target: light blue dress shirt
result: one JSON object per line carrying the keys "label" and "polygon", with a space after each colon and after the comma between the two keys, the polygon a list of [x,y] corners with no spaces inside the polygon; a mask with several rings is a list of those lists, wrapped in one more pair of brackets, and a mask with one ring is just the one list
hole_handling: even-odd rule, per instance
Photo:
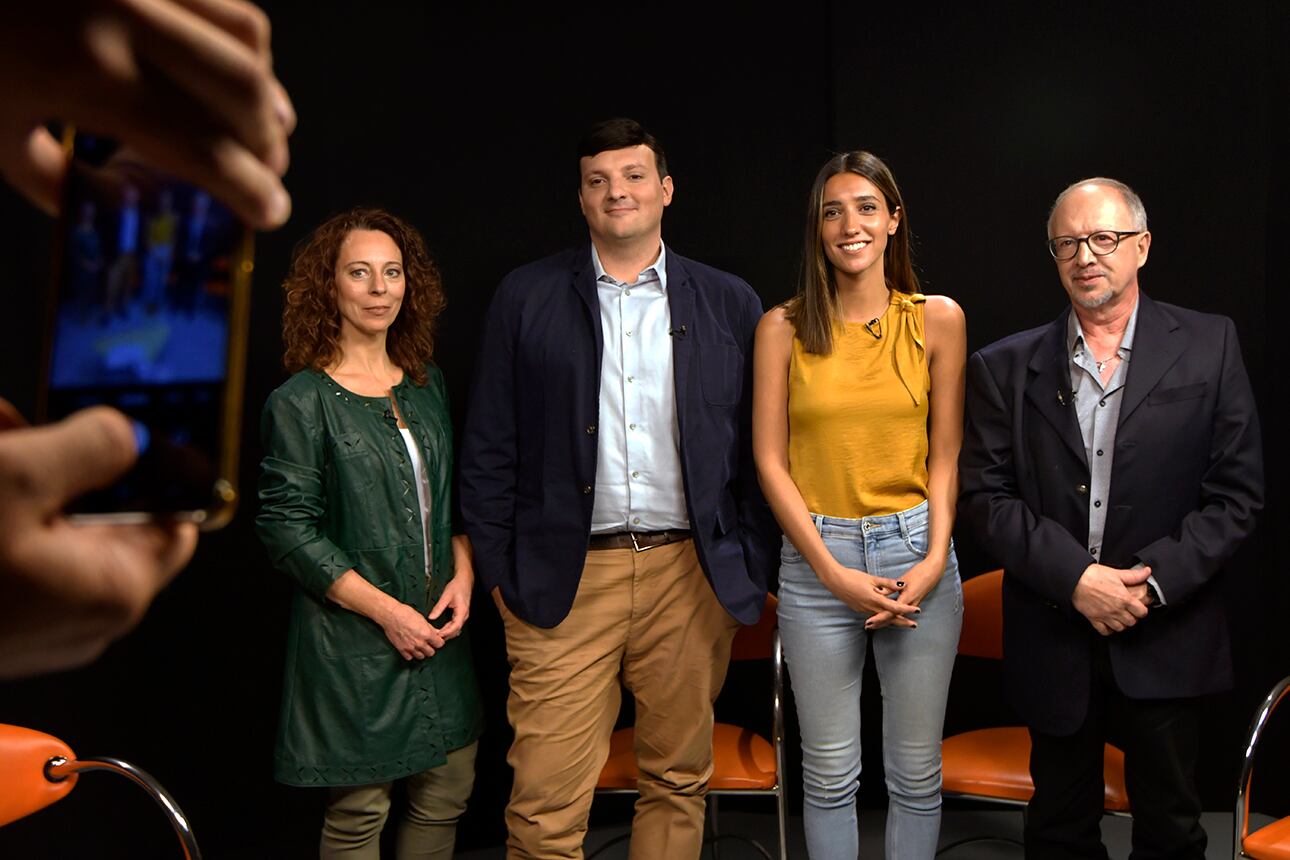
{"label": "light blue dress shirt", "polygon": [[[1074,404],[1090,470],[1088,550],[1099,563],[1105,530],[1116,435],[1124,386],[1128,375],[1139,305],[1135,305],[1116,353],[1120,360],[1111,377],[1104,385],[1097,370],[1095,357],[1086,346],[1078,316],[1073,312],[1069,315],[1067,339],[1070,356],[1071,382]],[[1163,593],[1154,576],[1147,578],[1163,605],[1165,601]]]}
{"label": "light blue dress shirt", "polygon": [[592,520],[592,534],[628,531],[654,531],[689,528],[679,453],[679,432],[676,410],[665,251],[661,244],[658,258],[629,284],[607,274],[593,244],[592,250],[604,344],[601,367],[596,483]]}

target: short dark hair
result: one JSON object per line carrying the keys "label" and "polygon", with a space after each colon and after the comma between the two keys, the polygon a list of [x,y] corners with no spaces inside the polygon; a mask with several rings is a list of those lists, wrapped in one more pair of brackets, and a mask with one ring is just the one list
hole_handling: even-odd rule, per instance
{"label": "short dark hair", "polygon": [[669,175],[665,155],[660,141],[636,121],[628,118],[614,118],[595,123],[586,130],[578,143],[577,154],[579,161],[584,157],[592,157],[604,151],[629,148],[644,144],[654,152],[656,165],[660,180]]}

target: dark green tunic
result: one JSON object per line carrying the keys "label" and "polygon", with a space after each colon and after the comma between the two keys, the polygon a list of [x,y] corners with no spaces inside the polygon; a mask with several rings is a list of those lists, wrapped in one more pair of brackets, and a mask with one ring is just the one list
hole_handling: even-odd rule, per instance
{"label": "dark green tunic", "polygon": [[478,739],[482,721],[468,638],[460,635],[426,661],[403,661],[377,624],[332,602],[324,596],[335,579],[351,568],[393,598],[428,613],[452,575],[450,496],[452,446],[446,396],[440,371],[431,365],[427,386],[417,387],[407,378],[393,389],[402,416],[420,445],[429,480],[432,524],[431,575],[427,581],[422,528],[412,467],[387,399],[356,396],[319,371],[299,371],[269,396],[262,418],[263,460],[259,491],[262,507],[255,526],[274,564],[297,580],[289,625],[281,719],[275,757],[275,777],[293,785],[357,785],[391,780],[444,764],[446,753]]}

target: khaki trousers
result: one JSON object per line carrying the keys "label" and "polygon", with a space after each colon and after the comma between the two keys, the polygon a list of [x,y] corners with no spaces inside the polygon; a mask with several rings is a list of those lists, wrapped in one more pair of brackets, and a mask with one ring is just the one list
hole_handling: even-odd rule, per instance
{"label": "khaki trousers", "polygon": [[630,850],[632,860],[684,860],[698,857],[702,846],[705,796],[712,767],[712,704],[724,680],[737,622],[723,609],[701,570],[692,541],[687,540],[640,552],[630,549],[589,551],[572,611],[555,629],[532,626],[502,608],[511,673],[507,714],[516,736],[507,758],[516,776],[507,810],[508,858],[580,858],[594,787],[608,754],[609,738],[621,704],[620,680],[636,698],[636,753],[640,774]]}
{"label": "khaki trousers", "polygon": [[[444,765],[404,778],[408,806],[398,829],[396,855],[399,860],[452,860],[457,821],[464,812],[473,786],[477,742],[449,753]],[[380,860],[380,836],[390,808],[392,782],[370,785],[329,788],[320,847],[320,860]]]}

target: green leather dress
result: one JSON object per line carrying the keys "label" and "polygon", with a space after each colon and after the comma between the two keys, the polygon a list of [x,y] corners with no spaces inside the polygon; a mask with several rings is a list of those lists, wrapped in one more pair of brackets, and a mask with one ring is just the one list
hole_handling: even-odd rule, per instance
{"label": "green leather dress", "polygon": [[463,633],[426,661],[403,661],[377,624],[332,602],[324,596],[334,580],[351,568],[393,598],[428,613],[453,573],[450,503],[452,445],[446,395],[440,371],[431,365],[427,386],[417,386],[407,379],[392,389],[403,418],[420,444],[430,484],[432,556],[429,576],[425,570],[423,534],[412,467],[387,399],[354,395],[317,370],[299,371],[269,396],[262,418],[263,460],[259,491],[262,507],[255,526],[274,564],[300,584],[291,606],[281,716],[275,756],[275,778],[287,784],[310,786],[357,785],[388,781],[444,764],[447,753],[477,740],[483,723],[469,642]]}

